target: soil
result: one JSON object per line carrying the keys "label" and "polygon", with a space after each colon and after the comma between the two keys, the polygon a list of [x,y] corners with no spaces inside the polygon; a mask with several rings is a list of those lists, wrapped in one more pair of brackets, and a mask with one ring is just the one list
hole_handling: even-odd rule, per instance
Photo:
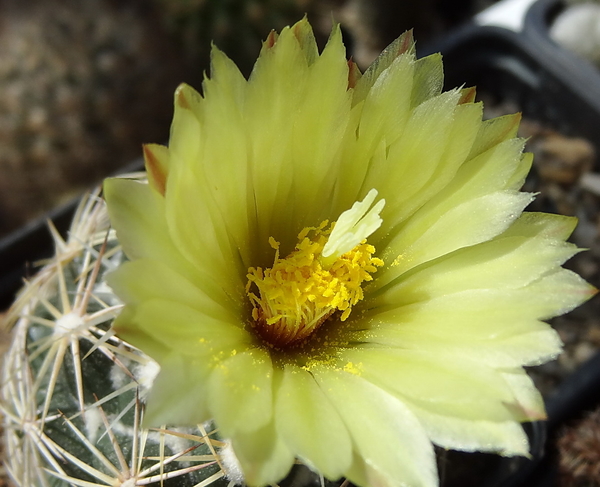
{"label": "soil", "polygon": [[172,112],[172,94],[177,85],[186,78],[186,69],[177,56],[174,44],[157,18],[157,12],[144,0],[91,0],[84,2],[73,0],[5,0],[0,3],[0,236],[81,193],[110,173],[139,156],[142,142],[162,140],[168,133]]}

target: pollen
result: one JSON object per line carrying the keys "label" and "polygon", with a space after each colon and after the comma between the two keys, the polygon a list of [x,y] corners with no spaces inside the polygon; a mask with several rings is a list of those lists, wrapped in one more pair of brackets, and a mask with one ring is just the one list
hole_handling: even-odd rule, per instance
{"label": "pollen", "polygon": [[[254,328],[263,340],[275,348],[281,348],[300,343],[311,335],[334,314],[338,312],[340,321],[348,320],[353,306],[363,299],[363,283],[373,279],[372,274],[383,264],[383,260],[373,257],[375,247],[367,243],[366,239],[381,223],[379,212],[383,206],[383,199],[373,208],[377,210],[366,213],[378,192],[372,190],[365,199],[341,215],[337,222],[346,221],[345,232],[335,232],[336,223],[323,222],[317,227],[306,227],[299,233],[297,246],[287,257],[281,258],[279,254],[279,243],[272,236],[268,242],[275,251],[274,265],[267,269],[250,267],[248,271],[248,282],[246,291],[253,307],[252,314]],[[333,251],[324,256],[327,247],[337,248],[339,253]],[[347,225],[349,214],[354,217],[353,225]],[[332,242],[333,237],[342,241],[343,245]],[[348,250],[348,241],[353,245]],[[380,221],[373,223],[374,218]],[[371,221],[365,222],[365,217]]]}

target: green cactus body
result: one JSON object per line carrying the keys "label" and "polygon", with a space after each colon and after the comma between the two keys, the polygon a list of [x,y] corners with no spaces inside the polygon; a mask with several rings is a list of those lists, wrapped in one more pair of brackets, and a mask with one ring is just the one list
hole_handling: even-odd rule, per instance
{"label": "green cactus body", "polygon": [[226,485],[235,481],[225,477],[218,449],[225,445],[217,436],[213,424],[182,428],[142,429],[142,423],[145,396],[159,367],[150,357],[112,335],[111,323],[122,307],[103,280],[105,274],[116,267],[124,258],[114,234],[110,229],[103,201],[95,194],[85,200],[76,215],[67,242],[54,231],[56,254],[25,287],[11,312],[15,324],[12,344],[6,356],[3,370],[2,395],[6,450],[6,470],[16,485],[25,487],[66,486],[115,486],[130,487],[142,485],[187,486]]}

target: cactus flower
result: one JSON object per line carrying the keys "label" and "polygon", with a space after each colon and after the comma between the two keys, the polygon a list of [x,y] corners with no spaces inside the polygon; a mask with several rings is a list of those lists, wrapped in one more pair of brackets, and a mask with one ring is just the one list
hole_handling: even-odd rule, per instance
{"label": "cactus flower", "polygon": [[129,260],[109,276],[109,283],[126,305],[115,324],[116,333],[157,360],[161,368],[147,400],[146,425],[195,424],[213,418],[233,450],[247,484],[260,486],[281,481],[297,458],[329,479],[344,477],[361,486],[433,486],[438,484],[433,444],[452,449],[528,456],[528,442],[520,423],[545,418],[543,401],[522,367],[554,359],[562,347],[557,333],[542,320],[567,312],[592,296],[596,290],[560,265],[579,250],[565,241],[577,224],[574,218],[523,211],[534,195],[519,191],[533,159],[516,134],[518,114],[482,122],[482,108],[473,89],[442,91],[442,66],[439,54],[417,60],[410,33],[396,40],[363,75],[346,57],[339,27],[335,27],[325,48],[319,53],[309,23],[304,20],[268,37],[248,81],[222,52],[213,48],[210,77],[205,78],[202,96],[185,84],[176,90],[174,118],[168,147],[152,144],[144,146],[147,180],[108,179],[104,187],[110,218]]}

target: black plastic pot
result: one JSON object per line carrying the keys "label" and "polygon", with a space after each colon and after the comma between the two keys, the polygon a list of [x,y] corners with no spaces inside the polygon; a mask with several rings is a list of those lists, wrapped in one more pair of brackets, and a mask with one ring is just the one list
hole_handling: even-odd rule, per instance
{"label": "black plastic pot", "polygon": [[[493,454],[451,451],[443,452],[438,450],[438,469],[440,477],[440,487],[510,487],[528,477],[538,463],[523,457],[503,457]],[[546,441],[546,424],[542,422],[524,424],[524,428],[529,438],[531,455],[533,459],[543,458]]]}
{"label": "black plastic pot", "polygon": [[[548,35],[548,28],[552,20],[563,7],[561,0],[538,0],[514,23],[522,26],[519,30],[494,25],[494,21],[480,15],[472,22],[439,42],[418,50],[420,56],[440,51],[444,56],[445,79],[447,88],[463,85],[476,86],[501,98],[515,101],[526,115],[548,123],[567,135],[578,135],[589,139],[600,152],[600,70],[554,43]],[[477,19],[484,19],[487,25],[478,25]]]}
{"label": "black plastic pot", "polygon": [[[0,311],[9,307],[13,301],[16,294],[23,284],[23,280],[37,271],[34,267],[36,262],[51,257],[54,250],[54,244],[48,228],[48,221],[52,221],[60,234],[66,237],[71,221],[80,199],[78,198],[29,223],[20,229],[0,239]],[[131,172],[139,170],[144,166],[141,160],[136,160],[124,168],[122,172]]]}
{"label": "black plastic pot", "polygon": [[[549,440],[554,440],[564,427],[569,425],[582,418],[585,413],[600,406],[600,352],[584,364],[563,383],[547,401],[546,405],[548,414],[547,431]],[[558,474],[555,451],[550,441],[546,448],[545,455],[536,458],[530,471],[516,482],[505,487],[553,487],[558,485]]]}

